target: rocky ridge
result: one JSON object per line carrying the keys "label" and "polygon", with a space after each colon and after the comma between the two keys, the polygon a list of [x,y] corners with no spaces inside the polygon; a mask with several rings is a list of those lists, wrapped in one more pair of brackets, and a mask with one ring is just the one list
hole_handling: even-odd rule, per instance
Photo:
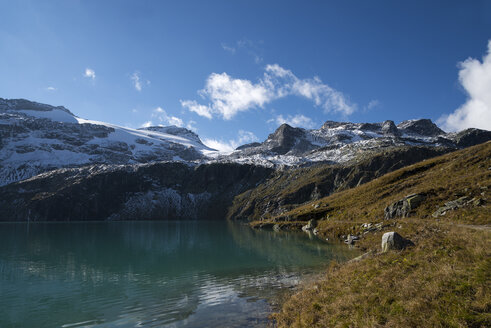
{"label": "rocky ridge", "polygon": [[283,165],[290,166],[304,166],[319,162],[335,164],[344,163],[355,159],[362,153],[367,153],[393,147],[414,146],[446,147],[456,149],[481,143],[491,139],[491,132],[477,129],[469,129],[456,133],[446,133],[435,125],[431,120],[425,119],[403,121],[397,125],[390,120],[378,123],[357,123],[326,121],[320,129],[311,129],[295,128],[284,123],[262,143],[252,143],[238,147],[233,153],[218,157],[217,161],[229,161],[274,167]]}

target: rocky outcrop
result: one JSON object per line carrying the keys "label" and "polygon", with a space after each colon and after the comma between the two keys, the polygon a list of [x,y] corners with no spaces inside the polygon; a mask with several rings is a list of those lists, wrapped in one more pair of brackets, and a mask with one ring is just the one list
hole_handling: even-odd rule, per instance
{"label": "rocky outcrop", "polygon": [[399,234],[396,232],[387,232],[382,236],[382,240],[381,244],[382,252],[386,252],[390,250],[401,250],[409,246],[413,246],[414,244],[413,242],[409,240],[404,238]]}
{"label": "rocky outcrop", "polygon": [[440,216],[444,216],[448,211],[452,211],[466,206],[480,206],[484,204],[484,200],[481,198],[477,198],[475,197],[471,199],[471,198],[467,196],[463,196],[459,198],[452,201],[449,201],[444,204],[445,205],[440,207],[431,215],[436,218]]}
{"label": "rocky outcrop", "polygon": [[384,216],[385,220],[397,218],[408,217],[411,211],[418,207],[425,199],[425,194],[410,194],[402,199],[391,204],[384,209]]}

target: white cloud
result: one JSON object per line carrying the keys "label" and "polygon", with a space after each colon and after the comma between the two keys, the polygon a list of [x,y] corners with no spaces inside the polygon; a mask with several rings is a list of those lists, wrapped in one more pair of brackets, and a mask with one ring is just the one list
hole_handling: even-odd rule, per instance
{"label": "white cloud", "polygon": [[203,105],[199,104],[195,101],[187,100],[180,100],[182,106],[193,112],[197,113],[199,115],[207,118],[210,119],[212,118],[212,110],[210,107]]}
{"label": "white cloud", "polygon": [[160,107],[158,107],[153,110],[152,117],[157,119],[161,123],[158,125],[174,125],[179,127],[183,127],[184,123],[182,119],[175,116],[168,115],[165,110]]}
{"label": "white cloud", "polygon": [[209,138],[204,138],[203,141],[204,144],[209,147],[217,150],[224,153],[229,153],[233,151],[241,145],[259,140],[253,133],[249,131],[239,130],[237,138],[226,141]]}
{"label": "white cloud", "polygon": [[238,140],[239,146],[244,144],[253,142],[258,141],[258,139],[255,135],[255,134],[249,131],[239,130],[238,136]]}
{"label": "white cloud", "polygon": [[57,89],[57,88],[50,86],[46,87],[48,88],[44,88],[48,91],[56,91]]}
{"label": "white cloud", "polygon": [[141,92],[141,91],[143,87],[143,83],[147,84],[145,85],[149,85],[152,83],[148,80],[144,81],[141,77],[141,76],[140,72],[136,71],[131,75],[130,79],[132,80],[134,86],[137,91]]}
{"label": "white cloud", "polygon": [[262,108],[267,104],[277,99],[292,95],[303,97],[313,101],[316,106],[323,108],[324,112],[336,112],[346,115],[352,114],[356,109],[356,105],[352,105],[342,93],[325,84],[317,77],[305,79],[298,79],[291,71],[276,65],[266,65],[264,76],[256,83],[243,79],[233,78],[226,73],[212,73],[206,80],[205,88],[199,91],[199,95],[210,100],[209,106],[202,105],[190,100],[181,100],[181,105],[198,114],[211,119],[215,115],[221,116],[224,120],[229,120],[240,112],[246,111],[256,108]]}
{"label": "white cloud", "polygon": [[309,129],[311,129],[315,127],[315,125],[311,118],[305,116],[301,114],[298,114],[293,116],[289,115],[286,117],[282,116],[284,115],[279,115],[275,117],[275,118],[268,121],[268,123],[272,123],[273,122],[277,124],[278,125],[285,123],[291,126],[296,127],[301,127]]}
{"label": "white cloud", "polygon": [[255,63],[258,64],[262,62],[263,60],[262,56],[258,53],[262,53],[261,45],[262,41],[256,42],[246,39],[242,39],[238,41],[233,46],[222,43],[221,45],[224,50],[234,55],[238,50],[243,50],[249,55],[254,58]]}
{"label": "white cloud", "polygon": [[376,100],[372,100],[368,103],[367,108],[369,110],[379,106],[380,105],[380,101]]}
{"label": "white cloud", "polygon": [[276,64],[272,65],[267,65],[264,81],[271,85],[275,86],[278,97],[283,97],[289,95],[294,95],[301,96],[313,101],[315,105],[323,108],[326,113],[334,111],[346,115],[352,114],[355,110],[356,106],[349,103],[345,96],[340,92],[323,83],[318,77],[304,79],[300,79],[294,75],[292,71],[283,68]]}
{"label": "white cloud", "polygon": [[204,96],[211,99],[213,112],[218,113],[226,120],[229,120],[239,112],[248,110],[255,107],[261,107],[266,103],[271,101],[272,94],[262,83],[254,84],[250,80],[235,79],[231,78],[228,74],[224,73],[220,74],[212,73],[208,78],[204,89],[199,92]]}
{"label": "white cloud", "polygon": [[192,120],[191,120],[187,123],[186,128],[194,132],[197,132],[196,122]]}
{"label": "white cloud", "polygon": [[451,114],[442,116],[438,121],[444,130],[451,131],[457,131],[472,127],[491,130],[491,39],[488,42],[488,53],[483,57],[482,64],[478,59],[469,58],[463,62],[459,63],[459,81],[464,88],[468,95],[468,100]]}
{"label": "white cloud", "polygon": [[231,46],[229,46],[224,43],[221,44],[221,45],[224,50],[233,54],[235,54],[236,50],[237,49]]}
{"label": "white cloud", "polygon": [[131,77],[130,77],[133,82],[135,89],[140,92],[142,89],[142,87],[140,79],[139,72],[134,72]]}
{"label": "white cloud", "polygon": [[91,78],[89,79],[95,80],[96,76],[95,72],[94,70],[90,68],[86,68],[85,70],[84,77]]}

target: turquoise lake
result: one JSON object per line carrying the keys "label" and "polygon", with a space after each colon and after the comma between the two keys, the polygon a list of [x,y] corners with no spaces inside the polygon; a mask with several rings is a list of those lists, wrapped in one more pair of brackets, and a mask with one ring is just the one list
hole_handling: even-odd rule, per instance
{"label": "turquoise lake", "polygon": [[29,223],[0,223],[0,327],[199,327],[237,327],[266,326],[271,309],[268,301],[281,290],[295,286],[303,277],[320,272],[333,260],[344,261],[357,255],[345,245],[329,244],[304,233],[254,230],[244,225],[221,221],[169,221],[149,222],[134,221],[130,222]]}

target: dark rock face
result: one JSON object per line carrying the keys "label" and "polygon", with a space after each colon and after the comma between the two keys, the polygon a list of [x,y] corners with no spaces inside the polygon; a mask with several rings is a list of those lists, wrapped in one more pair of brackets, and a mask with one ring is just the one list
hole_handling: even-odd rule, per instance
{"label": "dark rock face", "polygon": [[389,135],[399,136],[400,134],[394,122],[390,120],[389,120],[382,122],[382,130],[384,134]]}
{"label": "dark rock face", "polygon": [[414,244],[413,242],[409,240],[404,238],[399,234],[396,232],[386,232],[382,237],[382,242],[381,244],[382,252],[386,252],[390,250],[401,250],[409,246],[413,246]]}
{"label": "dark rock face", "polygon": [[420,119],[418,120],[410,120],[401,122],[397,127],[401,132],[411,134],[415,133],[424,136],[435,137],[433,136],[445,135],[445,132],[436,126],[431,120],[427,119]]}
{"label": "dark rock face", "polygon": [[60,169],[43,174],[24,181],[8,185],[0,188],[0,221],[54,221],[93,220],[186,219],[220,219],[224,217],[228,206],[235,195],[253,187],[264,180],[272,173],[271,169],[249,165],[229,164],[216,164],[202,165],[195,167],[180,163],[155,163],[144,165],[101,166],[95,165],[72,169]]}
{"label": "dark rock face", "polygon": [[411,211],[418,207],[425,199],[425,195],[421,194],[412,194],[408,195],[402,199],[391,204],[384,209],[384,217],[386,220],[391,219],[404,217],[408,217]]}
{"label": "dark rock face", "polygon": [[305,140],[305,133],[303,129],[299,128],[294,128],[286,124],[282,124],[273,134],[269,135],[267,141],[266,139],[265,144],[269,150],[275,153],[280,154],[285,154],[290,151],[295,149],[304,152],[307,150],[308,144]]}
{"label": "dark rock face", "polygon": [[491,131],[482,130],[478,129],[471,128],[462,131],[458,133],[451,137],[451,138],[455,143],[458,147],[468,147],[486,142],[491,140]]}

